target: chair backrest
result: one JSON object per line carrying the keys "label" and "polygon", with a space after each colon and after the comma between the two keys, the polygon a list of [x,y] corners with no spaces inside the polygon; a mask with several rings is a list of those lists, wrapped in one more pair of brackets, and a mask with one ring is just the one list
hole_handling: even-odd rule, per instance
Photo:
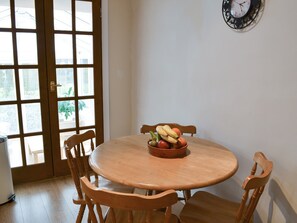
{"label": "chair backrest", "polygon": [[[178,200],[177,193],[173,190],[168,190],[158,194],[150,196],[130,193],[124,193],[106,190],[97,188],[89,182],[89,181],[86,177],[82,177],[81,180],[82,189],[85,194],[87,203],[89,208],[91,219],[92,222],[96,223],[98,222],[96,216],[94,212],[92,203],[96,204],[96,208],[98,213],[100,223],[104,223],[104,217],[100,205],[104,205],[109,207],[109,211],[108,215],[111,215],[112,223],[116,223],[123,222],[132,223],[134,215],[132,211],[144,211],[140,213],[143,213],[147,223],[151,223],[152,212],[156,209],[166,208],[166,211],[161,214],[164,216],[164,223],[169,223],[171,216],[171,205],[175,204]],[[127,213],[127,219],[121,219],[121,222],[116,218],[121,216],[115,214],[116,210],[121,210]]]}
{"label": "chair backrest", "polygon": [[147,125],[145,124],[140,128],[140,132],[144,134],[149,132],[150,131],[156,131],[156,127],[159,125],[168,125],[172,128],[178,128],[182,133],[183,134],[190,134],[192,137],[195,133],[196,135],[197,128],[196,130],[196,126],[192,125],[182,125],[175,123],[157,123],[159,124],[151,125]]}
{"label": "chair backrest", "polygon": [[[88,157],[85,150],[84,143],[89,143],[92,152],[94,149],[94,144],[93,139],[95,138],[95,134],[93,130],[90,130],[86,132],[81,134],[77,134],[73,135],[67,139],[64,143],[67,160],[74,183],[77,191],[78,196],[79,200],[84,198],[81,188],[80,181],[80,177],[85,176],[90,180],[90,175],[91,169],[88,163]],[[95,176],[96,182],[98,182],[98,175],[95,173],[92,174]]]}
{"label": "chair backrest", "polygon": [[[242,200],[237,215],[237,222],[249,223],[257,204],[268,181],[270,177],[273,167],[272,161],[268,160],[262,152],[256,152],[254,156],[254,164],[251,171],[250,175],[246,178],[242,185],[242,187],[245,191],[242,197]],[[260,173],[257,173],[257,168],[259,167],[261,168]]]}

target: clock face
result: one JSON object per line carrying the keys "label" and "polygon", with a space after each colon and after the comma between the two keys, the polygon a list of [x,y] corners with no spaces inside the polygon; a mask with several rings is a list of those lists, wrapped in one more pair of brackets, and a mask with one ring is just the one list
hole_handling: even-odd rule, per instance
{"label": "clock face", "polygon": [[251,0],[232,0],[231,3],[231,11],[230,9],[231,15],[235,18],[240,18],[246,15],[250,8],[251,4]]}
{"label": "clock face", "polygon": [[223,0],[222,7],[222,11],[223,17],[226,23],[230,28],[238,30],[248,30],[245,28],[253,24],[257,21],[259,17],[258,17],[260,10],[261,10],[265,0]]}

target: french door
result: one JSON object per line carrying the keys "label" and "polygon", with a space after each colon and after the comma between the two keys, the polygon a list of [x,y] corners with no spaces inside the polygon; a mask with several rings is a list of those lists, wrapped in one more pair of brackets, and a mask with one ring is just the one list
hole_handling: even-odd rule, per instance
{"label": "french door", "polygon": [[0,134],[8,135],[8,149],[14,182],[23,182],[69,174],[63,143],[69,136],[92,129],[96,131],[96,143],[103,142],[102,86],[101,63],[101,33],[100,0],[0,0]]}

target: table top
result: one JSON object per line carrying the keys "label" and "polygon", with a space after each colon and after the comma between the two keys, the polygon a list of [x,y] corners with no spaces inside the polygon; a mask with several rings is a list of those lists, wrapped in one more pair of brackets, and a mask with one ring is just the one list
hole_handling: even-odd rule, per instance
{"label": "table top", "polygon": [[129,136],[113,139],[98,146],[89,157],[89,162],[92,169],[100,175],[112,181],[120,183],[137,188],[154,190],[181,189],[193,189],[213,185],[223,181],[234,175],[238,168],[238,164],[237,159],[231,151],[220,145],[200,138],[183,136],[188,141],[188,155],[182,158],[161,158],[153,156],[148,152],[147,143],[150,136],[147,134]]}

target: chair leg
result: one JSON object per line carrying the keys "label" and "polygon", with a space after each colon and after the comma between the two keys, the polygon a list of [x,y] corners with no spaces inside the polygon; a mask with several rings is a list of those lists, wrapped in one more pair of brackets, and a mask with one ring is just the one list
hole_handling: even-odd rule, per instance
{"label": "chair leg", "polygon": [[82,221],[82,220],[86,206],[86,204],[81,204],[80,207],[78,215],[76,221],[76,223],[81,223]]}
{"label": "chair leg", "polygon": [[[93,211],[93,210],[89,210],[88,213],[88,217],[87,222],[89,223],[93,222],[92,221],[91,211]],[[93,209],[93,205],[92,204],[92,209]],[[88,207],[90,209],[89,204]]]}
{"label": "chair leg", "polygon": [[88,218],[87,222],[90,223],[91,223],[91,219],[90,212],[88,214]]}
{"label": "chair leg", "polygon": [[146,195],[151,196],[149,195],[153,195],[153,190],[147,190],[146,193]]}
{"label": "chair leg", "polygon": [[186,202],[191,196],[191,190],[183,190],[183,194]]}

